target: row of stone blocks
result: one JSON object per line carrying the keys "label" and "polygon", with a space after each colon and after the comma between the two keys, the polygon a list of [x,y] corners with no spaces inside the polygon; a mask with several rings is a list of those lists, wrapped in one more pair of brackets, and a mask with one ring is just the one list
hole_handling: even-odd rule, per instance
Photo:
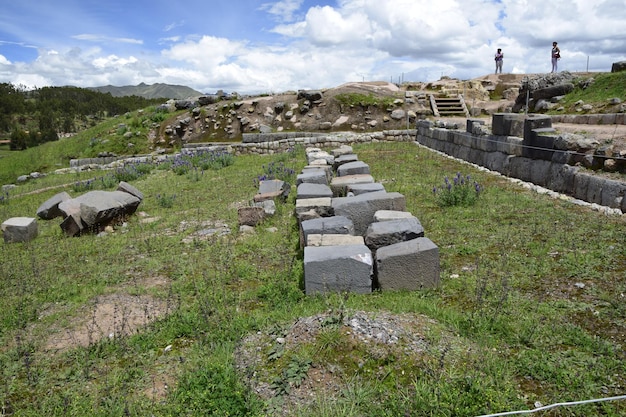
{"label": "row of stone blocks", "polygon": [[405,197],[398,192],[387,192],[382,184],[376,183],[370,173],[369,166],[357,158],[351,147],[344,145],[328,153],[318,148],[307,148],[308,164],[297,177],[296,214],[299,222],[300,244],[304,252],[304,281],[306,294],[333,292],[369,293],[375,290],[417,290],[436,287],[440,281],[439,251],[437,246],[424,235],[424,229],[417,218],[407,211]]}

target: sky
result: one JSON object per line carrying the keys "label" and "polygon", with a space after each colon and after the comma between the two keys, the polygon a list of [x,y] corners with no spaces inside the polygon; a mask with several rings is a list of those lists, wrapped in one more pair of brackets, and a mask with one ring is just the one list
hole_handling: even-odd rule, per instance
{"label": "sky", "polygon": [[445,76],[465,80],[487,75],[495,70],[494,55],[497,48],[502,48],[504,55],[503,73],[543,73],[551,71],[550,52],[554,40],[561,49],[560,71],[610,71],[612,63],[626,60],[626,0],[215,0],[180,2],[169,0],[0,0],[0,82],[28,88],[69,85],[78,87],[115,86],[162,83],[188,86],[208,95],[220,90],[242,94],[271,94],[302,89],[324,89],[355,81],[430,82]]}

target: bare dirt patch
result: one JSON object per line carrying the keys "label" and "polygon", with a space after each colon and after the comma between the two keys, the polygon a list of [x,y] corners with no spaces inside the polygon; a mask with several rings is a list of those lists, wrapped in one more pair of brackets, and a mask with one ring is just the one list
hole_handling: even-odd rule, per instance
{"label": "bare dirt patch", "polygon": [[154,297],[150,294],[132,295],[133,289],[146,289],[159,287],[167,285],[168,280],[162,277],[150,277],[126,286],[115,289],[114,292],[97,297],[78,310],[77,314],[68,317],[65,324],[52,325],[49,330],[49,335],[44,345],[45,351],[60,352],[77,347],[87,347],[106,338],[112,339],[131,335],[136,333],[143,327],[166,315],[170,312],[171,307],[167,300]]}

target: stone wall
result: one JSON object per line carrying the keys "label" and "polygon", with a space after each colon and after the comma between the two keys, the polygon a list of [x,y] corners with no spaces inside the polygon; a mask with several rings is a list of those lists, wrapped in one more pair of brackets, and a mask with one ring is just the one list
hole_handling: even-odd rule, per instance
{"label": "stone wall", "polygon": [[[507,176],[532,183],[586,202],[621,210],[622,213],[626,213],[626,182],[608,178],[584,170],[577,165],[577,158],[582,157],[579,153],[569,150],[567,143],[562,143],[560,136],[556,135],[551,127],[551,120],[549,116],[525,117],[515,114],[495,114],[493,121],[493,133],[488,131],[481,120],[468,119],[465,131],[443,127],[437,127],[430,121],[418,121],[417,142],[430,148],[503,174]],[[506,134],[519,130],[523,130],[523,137],[511,136]],[[520,127],[520,117],[524,118]],[[599,155],[591,157],[603,158]]]}

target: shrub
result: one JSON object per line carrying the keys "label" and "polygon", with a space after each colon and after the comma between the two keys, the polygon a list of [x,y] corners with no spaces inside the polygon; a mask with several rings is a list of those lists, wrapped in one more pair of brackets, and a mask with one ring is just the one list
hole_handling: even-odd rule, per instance
{"label": "shrub", "polygon": [[469,206],[474,204],[478,199],[483,189],[481,185],[476,181],[472,181],[470,175],[464,176],[458,171],[451,182],[446,175],[443,186],[439,188],[433,186],[433,193],[435,196],[437,203],[440,207],[457,206]]}

